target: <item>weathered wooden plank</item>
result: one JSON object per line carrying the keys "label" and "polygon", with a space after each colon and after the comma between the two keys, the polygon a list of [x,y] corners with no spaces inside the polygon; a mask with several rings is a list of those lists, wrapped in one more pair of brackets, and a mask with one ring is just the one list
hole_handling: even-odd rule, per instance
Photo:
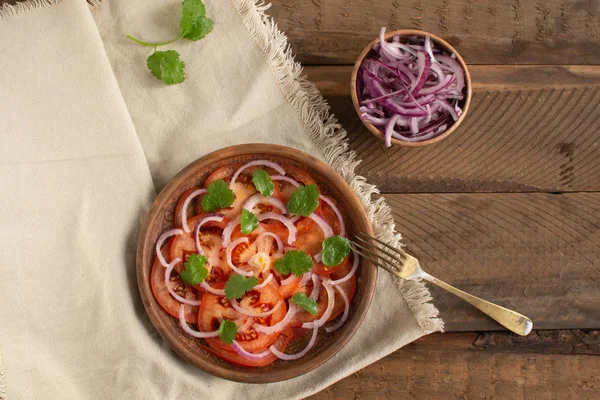
{"label": "weathered wooden plank", "polygon": [[306,74],[323,92],[341,123],[349,133],[351,147],[363,161],[358,171],[386,192],[470,192],[477,191],[502,192],[525,191],[600,191],[600,67],[580,66],[476,66],[471,69],[475,91],[470,113],[462,126],[447,139],[436,145],[410,149],[395,147],[388,149],[364,127],[354,109],[349,95],[350,67],[338,66],[306,67]]}
{"label": "weathered wooden plank", "polygon": [[[491,194],[388,194],[384,196],[392,208],[397,228],[403,235],[408,251],[418,257],[424,269],[440,279],[477,296],[518,311],[530,317],[538,329],[600,328],[600,205],[600,193],[575,193],[561,194],[529,193],[507,194],[495,193]],[[434,298],[449,331],[498,330],[502,328],[489,318],[459,299],[430,284]]]}
{"label": "weathered wooden plank", "polygon": [[409,1],[389,0],[274,0],[270,13],[288,36],[295,52],[301,62],[308,64],[353,64],[360,51],[377,36],[381,25],[392,29],[411,28],[422,29],[442,36],[455,46],[469,64],[600,64],[600,53],[596,50],[600,44],[600,5],[597,1],[543,0],[532,1],[516,0],[413,0]]}
{"label": "weathered wooden plank", "polygon": [[[529,337],[515,341],[515,337],[507,334],[488,334],[480,335],[471,333],[430,335],[415,342],[333,385],[309,399],[313,400],[344,399],[507,399],[600,399],[600,378],[598,374],[600,367],[598,332],[563,331],[555,333],[533,332]],[[594,355],[579,355],[576,350],[582,346],[588,346],[585,341],[594,341],[593,347]],[[517,343],[509,353],[505,352],[505,346],[512,342]],[[562,347],[561,340],[565,340],[569,343]],[[565,352],[569,345],[573,353]],[[549,341],[548,335],[556,337]]]}

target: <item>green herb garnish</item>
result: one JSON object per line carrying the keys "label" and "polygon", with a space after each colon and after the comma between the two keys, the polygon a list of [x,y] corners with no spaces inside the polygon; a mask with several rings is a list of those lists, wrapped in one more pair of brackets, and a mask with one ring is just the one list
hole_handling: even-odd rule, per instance
{"label": "green herb garnish", "polygon": [[221,340],[227,344],[231,344],[235,339],[237,332],[237,326],[234,322],[227,320],[223,320],[220,325],[218,329],[218,333]]}
{"label": "green herb garnish", "polygon": [[274,191],[274,185],[269,174],[263,170],[259,169],[254,172],[252,176],[252,180],[257,190],[264,196],[268,197],[272,195]]}
{"label": "green herb garnish", "polygon": [[224,289],[226,298],[231,300],[240,298],[246,293],[254,288],[258,283],[258,278],[254,277],[247,278],[241,275],[232,275],[227,281]]}
{"label": "green herb garnish", "polygon": [[259,226],[259,222],[256,216],[250,211],[243,209],[242,211],[240,224],[241,228],[241,232],[244,234],[249,234],[253,231]]}
{"label": "green herb garnish", "polygon": [[350,251],[350,241],[346,238],[339,236],[333,236],[324,240],[322,244],[322,256],[321,262],[326,266],[331,267],[339,265],[346,257]]}
{"label": "green herb garnish", "polygon": [[319,206],[319,192],[317,187],[314,183],[309,185],[298,187],[291,196],[287,204],[287,208],[290,213],[305,216],[309,216]]}
{"label": "green herb garnish", "polygon": [[297,276],[301,276],[305,273],[309,271],[313,266],[313,262],[311,257],[307,255],[304,251],[300,250],[290,250],[285,253],[284,257],[277,260],[274,265],[275,269],[282,274],[286,275],[291,273]]}
{"label": "green herb garnish", "polygon": [[189,285],[194,285],[198,284],[202,282],[206,279],[208,275],[208,271],[205,267],[206,263],[208,262],[208,258],[206,256],[197,254],[191,254],[188,259],[184,264],[185,268],[180,275],[183,281]]}
{"label": "green herb garnish", "polygon": [[313,315],[318,315],[318,310],[316,301],[310,297],[309,297],[304,293],[300,292],[294,294],[291,299],[295,303],[301,307],[306,311]]}
{"label": "green herb garnish", "polygon": [[182,15],[180,23],[180,35],[173,39],[165,42],[153,43],[146,42],[129,35],[126,37],[144,46],[154,48],[154,53],[147,58],[147,65],[152,75],[161,80],[167,85],[182,83],[185,79],[185,64],[180,60],[178,52],[174,50],[162,51],[156,51],[157,47],[173,43],[184,38],[189,40],[196,41],[203,38],[213,30],[214,25],[212,20],[206,16],[205,6],[201,0],[183,0],[182,7]]}
{"label": "green herb garnish", "polygon": [[219,209],[230,207],[233,203],[235,199],[235,195],[224,180],[220,179],[215,181],[208,185],[207,190],[207,194],[203,196],[201,201],[202,209],[207,212],[213,212]]}

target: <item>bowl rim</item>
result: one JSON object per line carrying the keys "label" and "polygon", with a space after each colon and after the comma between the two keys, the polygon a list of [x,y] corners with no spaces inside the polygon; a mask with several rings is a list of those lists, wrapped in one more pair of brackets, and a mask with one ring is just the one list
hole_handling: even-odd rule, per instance
{"label": "bowl rim", "polygon": [[[463,58],[455,48],[442,38],[434,34],[422,30],[410,29],[401,29],[388,32],[384,36],[386,40],[396,35],[407,36],[429,36],[433,42],[446,51],[455,55],[465,73],[466,100],[461,116],[445,131],[441,134],[433,138],[419,142],[407,142],[395,138],[391,138],[392,144],[405,147],[421,147],[440,142],[454,132],[463,121],[469,110],[472,96],[472,83],[469,70]],[[353,67],[351,78],[351,96],[354,107],[361,121],[373,135],[383,140],[385,139],[383,134],[378,128],[364,120],[361,115],[356,86],[358,71],[364,60],[375,44],[379,42],[379,38],[376,38],[365,47],[358,57]]]}
{"label": "bowl rim", "polygon": [[163,214],[164,208],[172,203],[171,198],[175,191],[192,178],[196,172],[215,162],[234,157],[253,155],[288,159],[308,166],[319,173],[324,180],[338,187],[352,207],[358,208],[359,221],[353,221],[368,234],[373,235],[373,229],[367,213],[357,195],[343,178],[325,163],[304,152],[284,146],[269,144],[242,144],[228,147],[212,152],[190,163],[171,179],[157,196],[146,216],[138,238],[136,254],[136,275],[139,292],[146,312],[152,324],[162,337],[177,354],[200,369],[215,376],[232,381],[248,383],[269,383],[282,381],[300,376],[324,364],[342,349],[354,335],[362,324],[372,302],[379,270],[366,260],[361,257],[361,280],[360,285],[364,285],[364,295],[359,304],[354,310],[354,324],[341,333],[339,338],[325,347],[312,362],[288,364],[283,368],[266,371],[251,367],[239,370],[229,363],[210,363],[204,358],[187,350],[185,345],[171,332],[172,327],[165,324],[159,313],[165,313],[153,296],[149,277],[152,266],[151,256],[154,250],[154,243],[150,243],[148,236],[153,226],[160,223],[159,216]]}

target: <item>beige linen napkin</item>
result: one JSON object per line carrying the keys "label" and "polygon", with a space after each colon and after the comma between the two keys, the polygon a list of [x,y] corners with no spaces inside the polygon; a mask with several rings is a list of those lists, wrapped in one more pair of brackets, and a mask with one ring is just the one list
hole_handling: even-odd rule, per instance
{"label": "beige linen napkin", "polygon": [[136,288],[134,254],[138,223],[154,194],[150,174],[158,190],[187,163],[211,151],[236,143],[261,142],[284,144],[312,153],[335,167],[361,196],[379,236],[397,242],[389,209],[382,201],[370,202],[375,189],[354,175],[354,155],[346,152],[345,136],[315,87],[299,77],[300,69],[287,49],[286,39],[251,0],[206,0],[208,13],[215,22],[215,31],[199,42],[181,42],[173,45],[186,61],[187,78],[184,84],[166,87],[149,75],[144,63],[149,51],[125,39],[126,33],[155,41],[177,36],[180,2],[136,0],[104,3],[92,11],[97,28],[84,0],[66,0],[47,8],[51,2],[37,1],[28,13],[0,8],[0,136],[0,294],[0,342],[4,359],[0,361],[0,397],[4,378],[8,399],[92,399],[115,398],[142,399],[218,399],[299,398],[312,394],[423,335],[443,327],[425,287],[419,283],[396,284],[387,274],[380,274],[376,296],[362,327],[348,345],[327,364],[301,377],[281,383],[262,385],[238,384],[210,376],[178,358],[158,336],[145,314]]}

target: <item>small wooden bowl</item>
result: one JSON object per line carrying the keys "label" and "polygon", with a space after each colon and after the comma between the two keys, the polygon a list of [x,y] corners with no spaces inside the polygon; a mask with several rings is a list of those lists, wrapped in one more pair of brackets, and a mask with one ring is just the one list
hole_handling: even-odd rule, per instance
{"label": "small wooden bowl", "polygon": [[[466,117],[471,102],[472,92],[472,86],[470,74],[466,64],[456,49],[443,39],[433,34],[421,30],[403,29],[390,32],[385,35],[386,40],[396,35],[405,36],[429,36],[431,39],[435,48],[440,49],[449,54],[454,54],[457,60],[463,68],[465,75],[465,88],[466,94],[465,99],[461,102],[463,112],[457,121],[456,121],[445,131],[439,135],[430,139],[419,142],[408,142],[393,138],[391,140],[392,144],[407,147],[420,147],[439,142],[454,132]],[[357,90],[357,78],[359,69],[365,58],[372,49],[375,44],[379,42],[379,37],[368,44],[365,49],[361,52],[355,63],[351,77],[351,92],[352,100],[356,111],[363,123],[372,134],[384,140],[384,135],[377,127],[363,120],[361,116],[360,107]]]}
{"label": "small wooden bowl", "polygon": [[[341,177],[324,163],[309,155],[294,149],[275,145],[259,144],[246,144],[226,148],[207,155],[190,164],[176,175],[159,194],[146,218],[139,237],[136,259],[138,286],[146,311],[156,329],[179,355],[204,371],[228,380],[251,383],[264,383],[280,381],[296,377],[317,368],[339,352],[355,333],[365,316],[374,293],[377,277],[377,269],[363,259],[358,269],[356,293],[352,301],[348,319],[340,329],[331,333],[319,331],[317,344],[307,355],[295,361],[278,360],[266,367],[241,367],[226,362],[212,355],[205,343],[186,334],[180,327],[178,321],[163,310],[153,296],[150,284],[150,274],[155,254],[155,243],[162,232],[173,227],[173,216],[176,204],[181,194],[190,188],[203,185],[210,173],[225,165],[242,164],[254,159],[266,159],[280,163],[284,169],[288,166],[296,167],[310,174],[317,183],[324,194],[335,199],[345,219],[347,233],[350,238],[359,231],[374,235],[366,213],[358,197]],[[307,342],[307,337],[289,344],[291,349],[297,346],[301,349]]]}

